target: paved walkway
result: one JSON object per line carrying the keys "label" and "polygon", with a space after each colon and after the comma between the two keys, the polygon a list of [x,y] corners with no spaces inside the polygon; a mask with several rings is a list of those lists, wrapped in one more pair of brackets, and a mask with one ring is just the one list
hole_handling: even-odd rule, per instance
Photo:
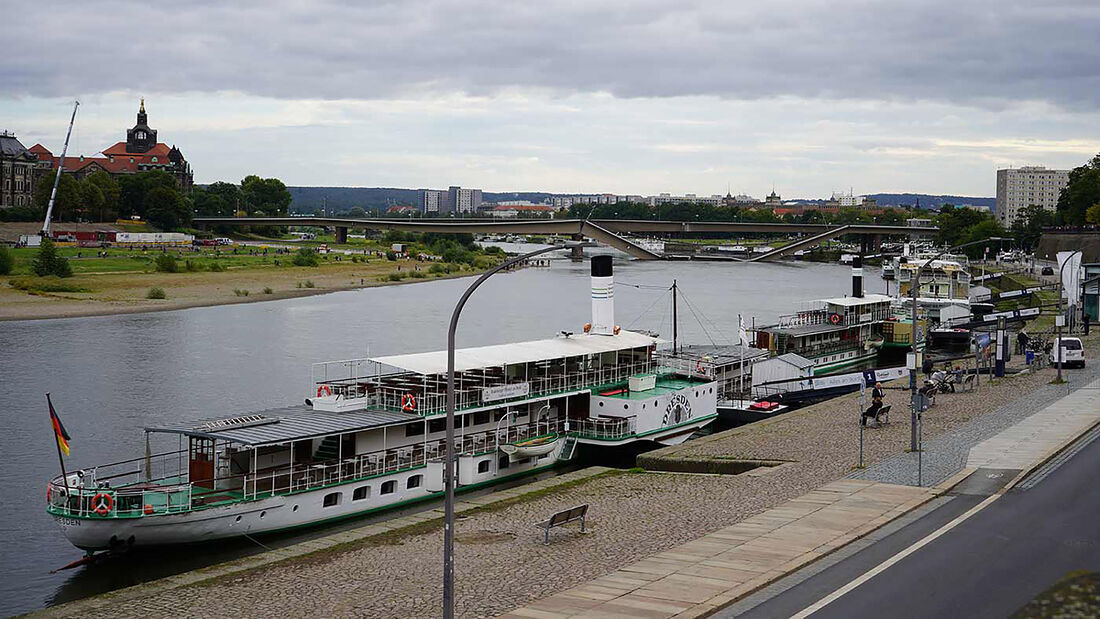
{"label": "paved walkway", "polygon": [[970,451],[967,461],[967,467],[979,468],[1022,469],[1045,457],[1051,452],[1100,422],[1100,380],[1097,380],[1059,399],[1043,410],[1032,415],[992,437],[974,446]]}
{"label": "paved walkway", "polygon": [[704,615],[860,537],[920,505],[940,492],[935,489],[893,485],[859,480],[838,480],[738,523],[637,562],[582,585],[564,591],[508,613],[505,617],[557,619],[567,617],[642,617],[647,618],[692,617]]}

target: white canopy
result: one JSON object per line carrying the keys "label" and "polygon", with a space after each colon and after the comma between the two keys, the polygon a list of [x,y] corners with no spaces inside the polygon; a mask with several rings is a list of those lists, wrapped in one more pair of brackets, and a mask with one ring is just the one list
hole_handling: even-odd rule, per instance
{"label": "white canopy", "polygon": [[[462,349],[455,351],[455,370],[461,371],[548,360],[651,346],[660,342],[657,338],[644,334],[623,330],[617,335],[604,335],[584,334],[540,340]],[[447,372],[447,353],[446,350],[372,358],[371,361],[419,374],[442,374]]]}
{"label": "white canopy", "polygon": [[862,297],[847,297],[823,299],[819,302],[827,303],[847,307],[863,305],[872,303],[891,302],[893,297],[879,294],[867,294]]}

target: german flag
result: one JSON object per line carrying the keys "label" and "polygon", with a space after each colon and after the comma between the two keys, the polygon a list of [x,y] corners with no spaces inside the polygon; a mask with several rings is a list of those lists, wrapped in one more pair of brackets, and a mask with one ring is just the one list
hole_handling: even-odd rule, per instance
{"label": "german flag", "polygon": [[70,455],[70,450],[68,442],[70,438],[52,404],[49,394],[47,394],[47,398],[51,423],[56,437],[59,448],[66,455]]}

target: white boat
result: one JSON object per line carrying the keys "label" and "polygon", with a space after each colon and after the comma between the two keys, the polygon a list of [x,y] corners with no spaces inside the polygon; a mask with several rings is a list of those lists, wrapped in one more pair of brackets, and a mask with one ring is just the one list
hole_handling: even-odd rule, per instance
{"label": "white boat", "polygon": [[[193,542],[272,532],[359,516],[441,496],[444,489],[447,355],[441,351],[329,362],[315,365],[312,387],[305,404],[191,423],[145,428],[147,454],[112,464],[85,468],[47,482],[46,509],[72,544],[87,550]],[[577,445],[611,446],[643,441],[675,445],[717,418],[715,380],[670,368],[657,357],[657,336],[614,327],[613,286],[610,255],[592,258],[592,321],[581,334],[455,351],[455,473],[459,492],[544,470],[572,457]]]}

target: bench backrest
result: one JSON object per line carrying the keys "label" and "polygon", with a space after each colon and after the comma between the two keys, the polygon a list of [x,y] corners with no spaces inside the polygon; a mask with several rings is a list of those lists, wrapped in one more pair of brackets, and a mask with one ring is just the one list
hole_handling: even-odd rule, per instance
{"label": "bench backrest", "polygon": [[887,405],[882,407],[879,411],[880,415],[889,413],[891,409],[891,405]]}
{"label": "bench backrest", "polygon": [[568,522],[581,517],[585,515],[588,509],[588,505],[585,504],[555,513],[550,519],[549,524],[551,527]]}

